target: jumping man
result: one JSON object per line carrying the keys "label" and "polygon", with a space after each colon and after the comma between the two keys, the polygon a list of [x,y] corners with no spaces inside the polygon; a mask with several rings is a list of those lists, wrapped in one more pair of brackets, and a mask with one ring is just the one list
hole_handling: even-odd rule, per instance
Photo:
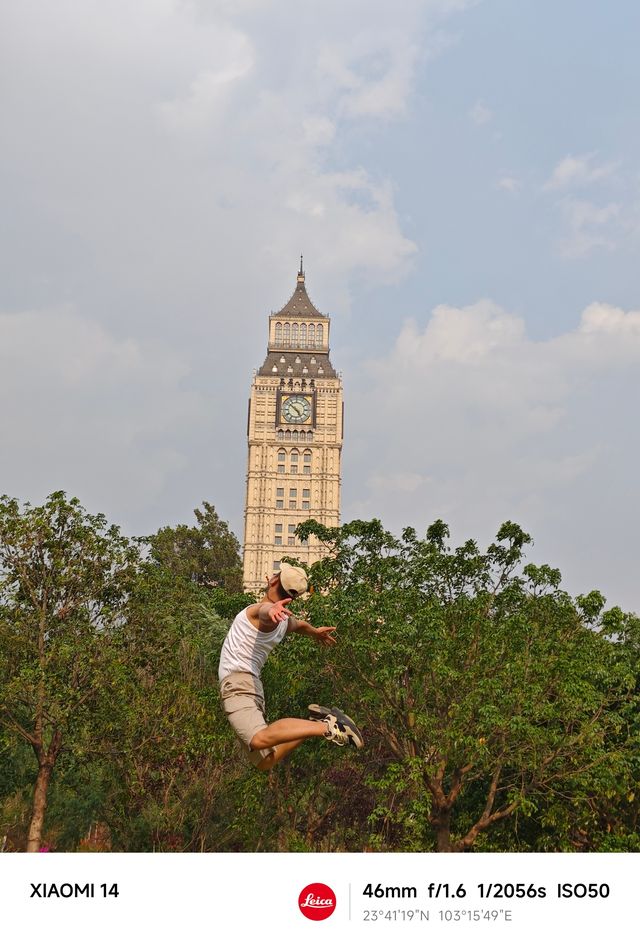
{"label": "jumping man", "polygon": [[307,576],[303,570],[285,563],[280,571],[268,579],[268,586],[262,601],[241,611],[233,621],[222,648],[219,669],[220,688],[223,707],[232,726],[245,747],[250,761],[260,770],[269,770],[306,739],[320,736],[340,746],[353,745],[360,750],[364,745],[363,737],[353,721],[337,708],[327,708],[314,704],[310,705],[311,719],[284,718],[267,725],[265,718],[264,690],[260,677],[262,669],[271,651],[289,632],[296,631],[311,637],[327,648],[335,644],[334,627],[315,627],[293,616],[287,605],[307,590]]}

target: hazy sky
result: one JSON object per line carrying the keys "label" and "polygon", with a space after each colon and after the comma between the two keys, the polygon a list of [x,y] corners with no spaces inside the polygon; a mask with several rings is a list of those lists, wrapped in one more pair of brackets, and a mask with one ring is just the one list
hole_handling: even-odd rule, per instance
{"label": "hazy sky", "polygon": [[252,371],[265,357],[268,311],[281,308],[292,292],[301,251],[312,301],[332,317],[332,360],[345,379],[346,432],[343,466],[343,519],[379,516],[392,531],[445,518],[456,542],[473,536],[485,545],[505,519],[515,519],[535,537],[530,559],[559,567],[572,594],[599,587],[611,601],[638,612],[638,383],[640,367],[640,57],[640,6],[633,0],[476,0],[210,0],[0,0],[0,68],[2,228],[0,314],[0,491],[36,502],[60,487],[135,535],[184,520],[206,498],[242,537],[247,410]]}

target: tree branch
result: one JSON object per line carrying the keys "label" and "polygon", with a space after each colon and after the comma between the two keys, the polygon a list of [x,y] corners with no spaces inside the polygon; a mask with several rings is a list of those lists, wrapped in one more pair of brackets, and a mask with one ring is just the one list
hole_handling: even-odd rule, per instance
{"label": "tree branch", "polygon": [[28,731],[18,723],[12,715],[5,710],[1,715],[2,721],[7,728],[21,736],[25,740],[36,750],[42,749],[42,745],[38,740],[36,736]]}

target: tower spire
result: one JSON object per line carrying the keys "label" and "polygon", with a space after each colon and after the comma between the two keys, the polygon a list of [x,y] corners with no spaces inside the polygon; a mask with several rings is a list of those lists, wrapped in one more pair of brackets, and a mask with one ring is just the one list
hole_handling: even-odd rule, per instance
{"label": "tower spire", "polygon": [[297,278],[298,283],[304,283],[305,277],[303,266],[303,256],[301,253],[300,260],[300,266]]}

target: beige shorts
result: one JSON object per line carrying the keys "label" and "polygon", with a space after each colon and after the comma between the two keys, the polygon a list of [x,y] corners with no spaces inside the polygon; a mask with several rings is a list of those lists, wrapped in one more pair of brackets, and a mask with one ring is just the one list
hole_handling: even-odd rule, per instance
{"label": "beige shorts", "polygon": [[220,690],[223,708],[247,755],[250,762],[254,765],[259,765],[264,758],[274,752],[274,747],[252,751],[250,744],[255,734],[267,726],[263,686],[259,678],[250,673],[234,672],[223,679],[220,683]]}

